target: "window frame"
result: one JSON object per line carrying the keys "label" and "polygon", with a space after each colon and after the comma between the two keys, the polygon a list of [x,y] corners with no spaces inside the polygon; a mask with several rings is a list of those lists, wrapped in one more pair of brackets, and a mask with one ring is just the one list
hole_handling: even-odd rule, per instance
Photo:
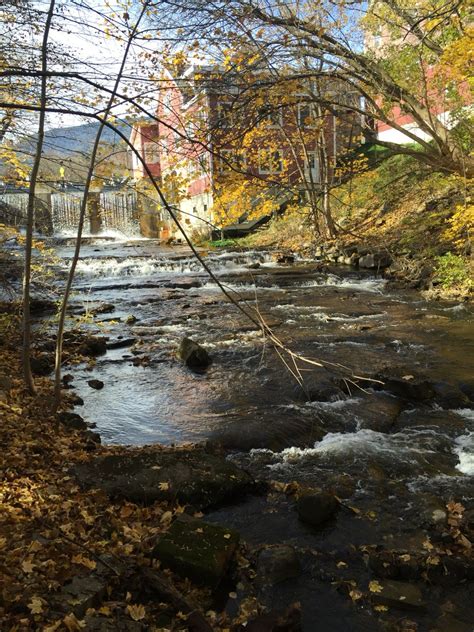
{"label": "window frame", "polygon": [[[314,104],[306,101],[307,102],[299,102],[297,105],[297,113],[298,127],[306,129],[316,129],[317,125],[316,123],[317,119]],[[309,108],[309,114],[302,120],[301,112],[303,108]],[[313,120],[315,124],[308,124],[304,122],[308,120]]]}
{"label": "window frame", "polygon": [[[283,152],[280,148],[270,152],[267,150],[259,150],[258,159],[258,168],[259,174],[264,175],[277,175],[283,173]],[[277,161],[280,167],[278,170],[273,169],[273,158],[277,153],[279,156],[278,161]],[[262,155],[265,155],[265,161],[267,168],[269,165],[270,169],[267,169],[262,166]]]}

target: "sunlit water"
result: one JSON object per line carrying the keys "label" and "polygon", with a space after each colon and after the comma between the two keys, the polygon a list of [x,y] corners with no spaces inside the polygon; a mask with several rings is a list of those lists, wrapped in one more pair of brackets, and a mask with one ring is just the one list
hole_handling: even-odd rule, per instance
{"label": "sunlit water", "polygon": [[[81,414],[96,424],[105,442],[136,444],[215,440],[236,451],[246,449],[245,463],[257,454],[269,474],[294,476],[299,469],[306,478],[317,471],[338,467],[352,472],[375,463],[391,471],[394,476],[407,476],[413,483],[439,476],[462,478],[473,475],[474,425],[471,409],[446,411],[455,420],[455,430],[447,433],[437,420],[441,412],[431,409],[435,424],[429,424],[430,406],[422,405],[409,413],[422,420],[419,425],[379,430],[371,423],[379,396],[355,389],[349,398],[340,392],[329,401],[305,402],[305,394],[263,338],[260,330],[224,297],[217,283],[208,277],[199,262],[185,248],[162,248],[151,240],[99,241],[84,245],[77,270],[75,306],[91,316],[98,305],[112,304],[114,310],[94,317],[111,342],[123,337],[133,339],[129,347],[108,351],[91,370],[84,366],[75,372],[75,387],[85,401]],[[322,270],[315,262],[300,261],[291,266],[277,265],[269,252],[205,253],[206,261],[219,281],[245,309],[258,309],[277,336],[295,352],[318,361],[323,360],[331,376],[339,363],[359,374],[370,374],[401,366],[406,373],[427,372],[432,380],[468,382],[473,368],[470,333],[471,313],[466,305],[428,305],[416,294],[392,292],[383,279],[345,269]],[[207,346],[214,362],[204,374],[193,374],[176,359],[176,350],[185,335]],[[311,373],[311,365],[302,364],[304,381],[317,384],[321,375]],[[86,381],[92,378],[102,379],[106,385],[99,392],[90,388]],[[71,248],[59,248],[66,269]]]}

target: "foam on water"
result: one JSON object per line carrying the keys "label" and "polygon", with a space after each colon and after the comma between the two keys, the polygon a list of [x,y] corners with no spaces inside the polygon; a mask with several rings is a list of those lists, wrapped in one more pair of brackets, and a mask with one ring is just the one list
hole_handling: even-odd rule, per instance
{"label": "foam on water", "polygon": [[383,279],[344,279],[335,275],[329,274],[324,281],[316,280],[308,281],[301,285],[304,287],[319,287],[321,286],[336,287],[344,289],[350,289],[369,292],[382,293],[387,281]]}
{"label": "foam on water", "polygon": [[427,456],[436,453],[435,446],[431,445],[431,438],[435,439],[435,435],[429,431],[406,432],[389,435],[368,429],[362,429],[355,432],[347,433],[329,433],[312,448],[303,448],[293,447],[285,449],[277,455],[282,463],[293,464],[309,458],[318,458],[322,460],[328,460],[340,456],[354,458],[376,456],[384,456],[399,462],[416,463],[419,456]]}
{"label": "foam on water", "polygon": [[455,467],[462,473],[470,476],[474,476],[474,432],[470,432],[455,439],[455,444],[454,453],[459,457],[459,464]]}
{"label": "foam on water", "polygon": [[[91,277],[146,276],[158,273],[193,274],[206,274],[201,262],[192,257],[178,258],[154,257],[132,257],[122,258],[111,257],[101,258],[84,258],[78,261],[77,271],[79,275]],[[254,255],[250,253],[247,255],[221,256],[212,256],[207,258],[207,262],[212,271],[217,275],[228,274],[240,274],[249,272],[248,265],[254,262]]]}

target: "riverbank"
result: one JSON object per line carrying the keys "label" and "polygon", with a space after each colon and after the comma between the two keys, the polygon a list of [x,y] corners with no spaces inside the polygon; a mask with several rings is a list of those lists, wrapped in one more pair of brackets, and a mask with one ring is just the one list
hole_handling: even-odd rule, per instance
{"label": "riverbank", "polygon": [[358,266],[362,258],[362,266],[379,272],[402,287],[414,288],[429,300],[472,300],[474,285],[474,270],[472,256],[472,236],[474,228],[474,211],[472,183],[458,177],[426,172],[418,163],[406,157],[399,156],[385,160],[380,166],[366,170],[333,190],[332,210],[338,231],[336,240],[319,240],[303,208],[276,219],[253,235],[227,243],[227,247],[251,247],[273,248],[310,257],[315,256],[326,262]]}

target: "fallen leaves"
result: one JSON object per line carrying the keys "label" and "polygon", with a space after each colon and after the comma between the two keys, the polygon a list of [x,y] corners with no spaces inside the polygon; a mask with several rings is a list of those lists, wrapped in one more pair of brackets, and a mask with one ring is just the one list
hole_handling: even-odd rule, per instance
{"label": "fallen leaves", "polygon": [[35,564],[30,560],[26,560],[22,562],[21,567],[24,573],[28,573],[26,574],[32,573],[35,567]]}
{"label": "fallen leaves", "polygon": [[127,611],[130,617],[135,621],[139,621],[145,618],[146,614],[145,606],[141,605],[135,605],[131,604],[127,606]]}
{"label": "fallen leaves", "polygon": [[373,580],[369,582],[369,591],[373,593],[378,593],[382,592],[383,589],[379,582],[375,580]]}
{"label": "fallen leaves", "polygon": [[83,566],[89,569],[89,570],[93,570],[96,568],[97,564],[95,561],[88,558],[81,554],[78,554],[72,557],[72,561],[74,564],[78,564]]}
{"label": "fallen leaves", "polygon": [[79,620],[76,617],[73,613],[64,616],[63,623],[69,632],[79,632],[86,627],[85,621]]}
{"label": "fallen leaves", "polygon": [[28,607],[32,614],[39,614],[43,612],[43,601],[40,597],[34,596],[28,604]]}

